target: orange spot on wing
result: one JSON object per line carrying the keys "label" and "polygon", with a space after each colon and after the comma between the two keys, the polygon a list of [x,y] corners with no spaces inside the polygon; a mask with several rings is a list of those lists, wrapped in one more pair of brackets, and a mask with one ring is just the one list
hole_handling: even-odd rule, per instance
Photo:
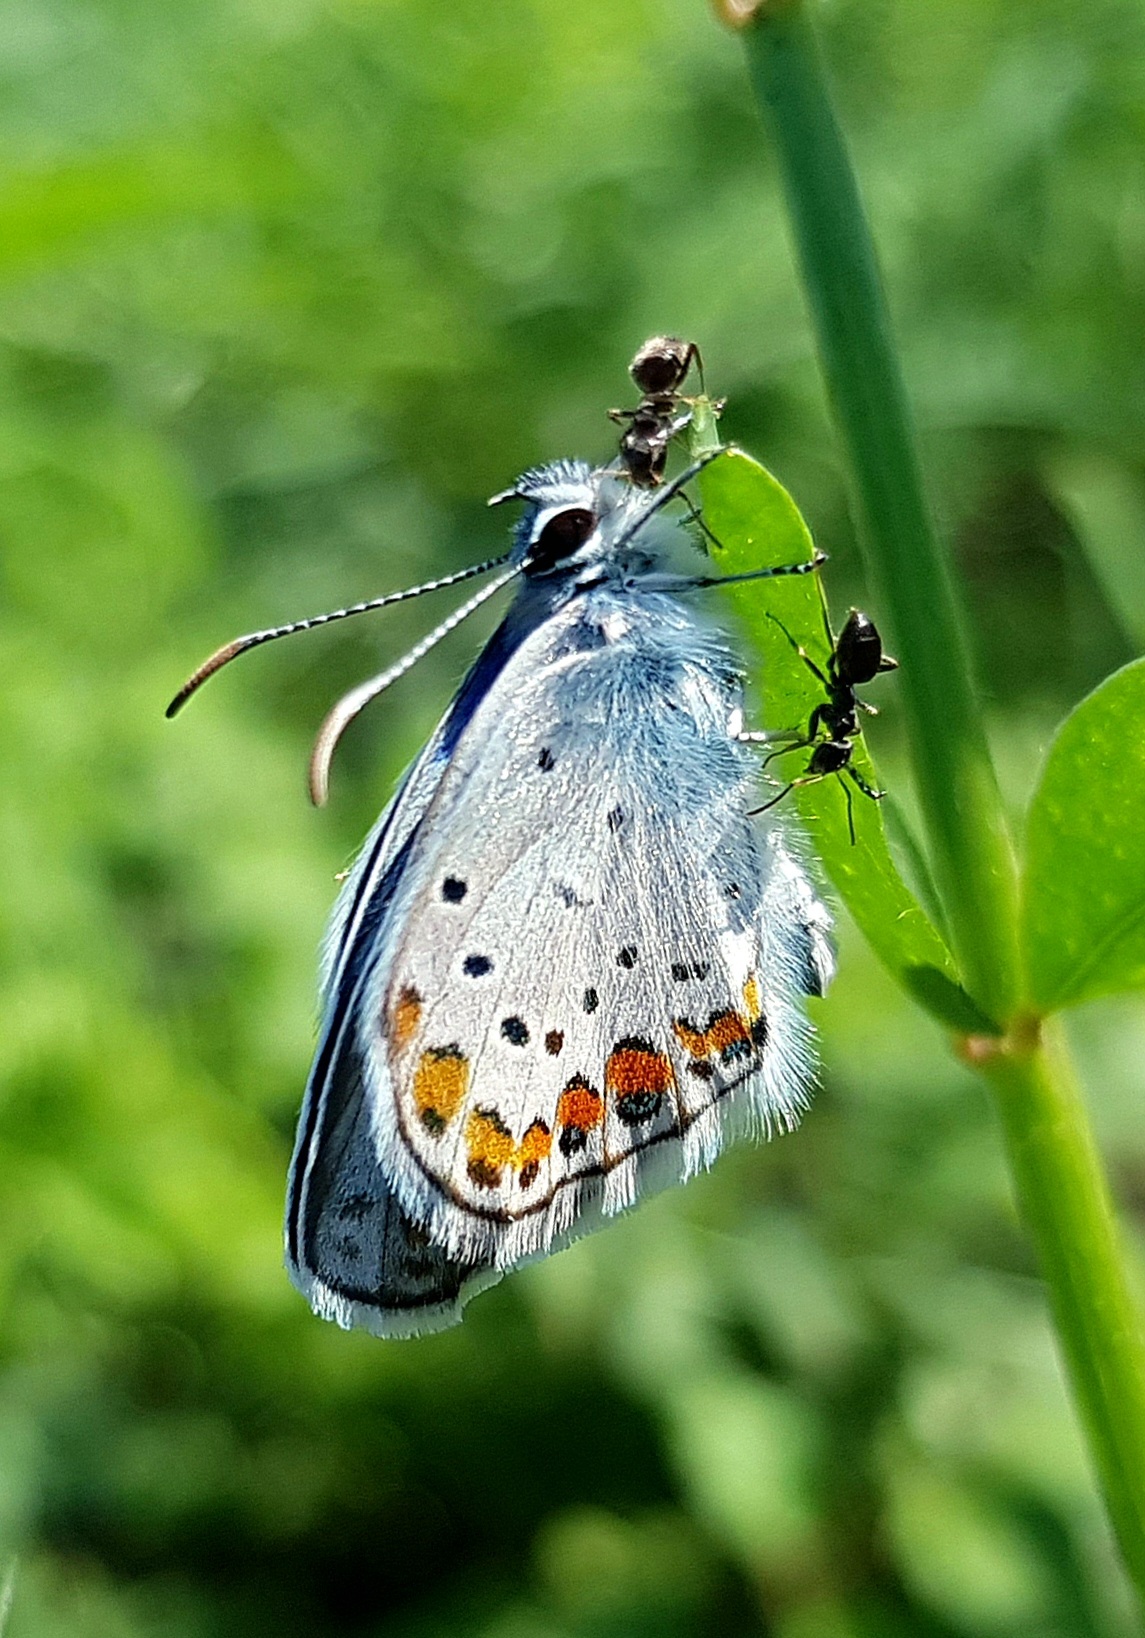
{"label": "orange spot on wing", "polygon": [[508,1166],[521,1174],[522,1187],[529,1187],[537,1176],[540,1164],[550,1153],[552,1140],[549,1128],[539,1119],[532,1122],[518,1144],[496,1110],[482,1109],[473,1112],[466,1123],[465,1140],[468,1159],[467,1170],[472,1181],[483,1187],[492,1188],[499,1186],[504,1168]]}
{"label": "orange spot on wing", "polygon": [[672,1024],[673,1032],[682,1047],[692,1058],[702,1058],[708,1054],[707,1032],[682,1019],[675,1019]]}
{"label": "orange spot on wing", "polygon": [[653,1121],[659,1113],[665,1096],[675,1085],[675,1076],[670,1060],[649,1042],[641,1038],[629,1037],[617,1042],[606,1063],[605,1084],[618,1120],[631,1129],[642,1127]]}
{"label": "orange spot on wing", "polygon": [[466,1095],[469,1073],[469,1061],[455,1044],[449,1046],[429,1049],[421,1054],[414,1076],[413,1096],[423,1124],[435,1136],[439,1135],[456,1113]]}
{"label": "orange spot on wing", "polygon": [[600,1124],[603,1117],[603,1101],[598,1093],[581,1076],[575,1076],[567,1084],[559,1100],[557,1110],[557,1123],[562,1127],[574,1127],[583,1132],[591,1130]]}
{"label": "orange spot on wing", "polygon": [[701,1058],[720,1053],[740,1042],[750,1045],[751,1037],[746,1021],[733,1011],[729,1010],[712,1016],[706,1028],[702,1029],[682,1019],[673,1020],[673,1031],[680,1043],[693,1058]]}
{"label": "orange spot on wing", "polygon": [[539,1119],[534,1121],[526,1131],[512,1158],[512,1163],[519,1170],[528,1165],[539,1162],[549,1156],[552,1144],[552,1135],[546,1124]]}
{"label": "orange spot on wing", "polygon": [[513,1153],[514,1145],[512,1136],[497,1113],[489,1110],[480,1110],[472,1113],[467,1121],[465,1131],[465,1141],[470,1158],[498,1167],[507,1163]]}
{"label": "orange spot on wing", "polygon": [[391,1014],[391,1036],[395,1047],[400,1049],[407,1045],[418,1027],[422,1012],[422,999],[415,986],[407,985],[399,993],[392,1007]]}
{"label": "orange spot on wing", "polygon": [[646,1041],[635,1039],[629,1039],[617,1043],[606,1063],[605,1082],[607,1091],[621,1097],[637,1093],[663,1094],[675,1086],[675,1077],[670,1060]]}
{"label": "orange spot on wing", "polygon": [[729,1011],[719,1016],[711,1023],[707,1032],[711,1050],[722,1052],[740,1043],[750,1044],[750,1034],[743,1018],[737,1013]]}
{"label": "orange spot on wing", "polygon": [[765,1046],[767,1037],[766,1023],[762,1011],[758,980],[751,974],[743,987],[746,1016],[732,1009],[711,1014],[706,1025],[702,1027],[683,1018],[673,1019],[672,1028],[677,1040],[695,1065],[717,1056],[725,1066],[744,1062]]}

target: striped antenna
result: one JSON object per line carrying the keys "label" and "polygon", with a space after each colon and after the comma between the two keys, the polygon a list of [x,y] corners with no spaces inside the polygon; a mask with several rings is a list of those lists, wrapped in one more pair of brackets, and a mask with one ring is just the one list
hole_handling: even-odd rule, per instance
{"label": "striped antenna", "polygon": [[429,592],[451,586],[504,565],[509,557],[505,555],[469,567],[449,575],[405,590],[364,601],[327,613],[259,631],[234,639],[216,651],[187,680],[166,708],[165,716],[172,719],[189,699],[208,679],[238,656],[269,641],[319,627],[335,621],[412,599]]}
{"label": "striped antenna", "polygon": [[654,499],[615,540],[613,546],[616,551],[628,544],[653,516],[672,500],[713,461],[730,452],[737,452],[735,445],[724,445],[715,449],[707,451],[669,482],[654,491]]}
{"label": "striped antenna", "polygon": [[[764,568],[727,576],[682,576],[653,573],[637,577],[629,584],[648,590],[682,592],[752,580],[803,574],[814,572],[828,560],[826,553],[815,551],[811,559],[795,564]],[[655,497],[640,515],[614,541],[614,550],[618,550],[632,540],[655,513],[682,493],[685,487],[713,461],[728,453],[738,453],[737,446],[729,444],[707,451],[669,482],[654,492]],[[710,536],[710,532],[688,502],[693,515]]]}
{"label": "striped antenna", "polygon": [[[816,550],[811,558],[795,563],[761,568],[725,576],[680,577],[678,584],[670,589],[681,592],[702,589],[763,579],[806,574],[815,572],[829,560],[827,553]],[[647,583],[651,576],[634,582],[638,585],[647,587]]]}
{"label": "striped antenna", "polygon": [[315,806],[323,806],[327,800],[331,762],[336,748],[345,730],[363,708],[408,671],[457,626],[520,573],[520,568],[514,567],[477,593],[407,652],[405,656],[386,670],[352,689],[329,712],[319,731],[311,757],[309,773],[309,793]]}

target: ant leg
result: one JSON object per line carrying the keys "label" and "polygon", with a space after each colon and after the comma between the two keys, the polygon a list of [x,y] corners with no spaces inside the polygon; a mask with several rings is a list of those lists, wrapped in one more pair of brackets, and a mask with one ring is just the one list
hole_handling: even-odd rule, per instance
{"label": "ant leg", "polygon": [[861,791],[869,798],[876,801],[882,800],[886,795],[885,791],[876,789],[869,785],[861,774],[860,775],[854,767],[848,766],[846,771],[850,778]]}
{"label": "ant leg", "polygon": [[779,628],[795,651],[825,688],[829,690],[831,686],[830,680],[810,657],[805,650],[793,637],[782,622],[772,613],[768,610],[768,616]]}
{"label": "ant leg", "polygon": [[857,697],[857,694],[854,698],[854,705],[860,710],[866,714],[871,715],[880,715],[879,708]]}
{"label": "ant leg", "polygon": [[844,782],[840,775],[840,783],[842,784],[846,801],[848,825],[851,846],[856,846],[856,836],[853,812],[853,802],[849,785]]}

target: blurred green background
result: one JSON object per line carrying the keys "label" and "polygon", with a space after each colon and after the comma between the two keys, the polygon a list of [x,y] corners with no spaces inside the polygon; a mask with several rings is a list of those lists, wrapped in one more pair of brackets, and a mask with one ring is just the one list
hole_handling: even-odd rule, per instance
{"label": "blurred green background", "polygon": [[[825,1084],[798,1135],[726,1155],[714,1172],[477,1300],[459,1331],[388,1345],[314,1320],[281,1272],[280,1195],[313,1033],[315,947],[342,868],[491,625],[483,612],[356,725],[339,755],[329,810],[307,807],[303,771],[311,733],[339,691],[396,656],[447,609],[447,598],[311,636],[241,660],[171,725],[161,709],[190,667],[231,634],[391,589],[501,549],[505,522],[483,500],[533,460],[613,448],[606,407],[633,399],[624,366],[644,335],[666,328],[701,341],[710,389],[731,397],[725,427],[788,483],[826,549],[835,610],[865,592],[771,167],[734,42],[694,0],[4,0],[0,7],[0,418],[2,853],[0,1572],[14,1570],[6,1638],[446,1638],[759,1638],[1120,1638],[1134,1629],[983,1094],[843,926],[841,978],[820,1006]],[[961,565],[1006,793],[1021,804],[1054,720],[1145,637],[1145,9],[1119,0],[837,0],[816,8],[883,256],[936,506]],[[1072,1023],[1097,1122],[1132,1235],[1145,1213],[1145,1008],[1130,1000],[1087,1008]],[[871,741],[886,783],[904,790],[890,679]]]}

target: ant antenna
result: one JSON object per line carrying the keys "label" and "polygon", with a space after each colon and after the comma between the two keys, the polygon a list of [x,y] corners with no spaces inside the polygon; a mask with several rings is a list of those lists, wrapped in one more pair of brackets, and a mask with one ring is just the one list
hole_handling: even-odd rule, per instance
{"label": "ant antenna", "polygon": [[209,678],[240,655],[269,641],[316,628],[335,621],[415,598],[425,593],[450,586],[502,566],[509,561],[508,555],[503,555],[408,589],[367,600],[327,613],[259,631],[234,639],[216,651],[187,680],[166,708],[165,715],[170,720]]}
{"label": "ant antenna", "polygon": [[519,567],[514,567],[477,593],[422,639],[398,661],[381,673],[350,690],[331,710],[321,725],[311,757],[308,780],[310,797],[315,806],[320,807],[327,801],[330,767],[335,750],[345,730],[367,704],[377,697],[411,668],[454,629],[521,572]]}

